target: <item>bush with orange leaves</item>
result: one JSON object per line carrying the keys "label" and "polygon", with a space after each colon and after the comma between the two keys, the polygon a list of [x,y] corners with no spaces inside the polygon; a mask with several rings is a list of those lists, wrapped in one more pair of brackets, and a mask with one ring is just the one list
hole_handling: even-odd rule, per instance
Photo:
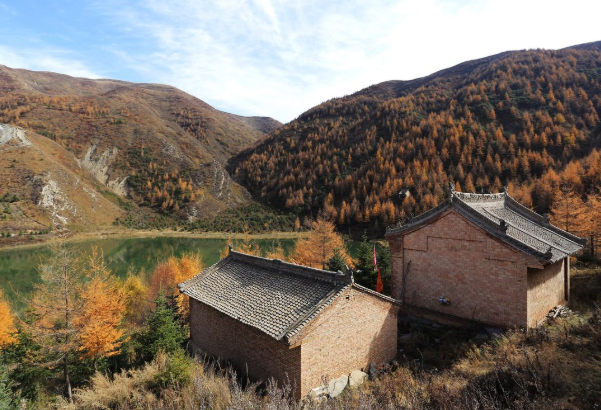
{"label": "bush with orange leaves", "polygon": [[12,315],[10,306],[8,302],[4,300],[3,294],[0,289],[0,349],[16,341],[13,335],[17,331],[14,322],[14,318]]}
{"label": "bush with orange leaves", "polygon": [[348,254],[342,236],[336,232],[335,225],[331,222],[320,216],[317,220],[312,223],[312,229],[308,237],[297,240],[291,259],[296,263],[321,269],[326,269],[328,261],[334,256],[337,250],[346,264],[351,265],[353,260]]}
{"label": "bush with orange leaves", "polygon": [[161,293],[167,297],[174,297],[178,307],[179,313],[185,317],[189,311],[189,300],[187,296],[179,293],[177,285],[200,273],[203,268],[202,257],[198,254],[187,254],[179,258],[172,256],[168,260],[157,265],[151,274],[148,287],[147,301],[154,301]]}

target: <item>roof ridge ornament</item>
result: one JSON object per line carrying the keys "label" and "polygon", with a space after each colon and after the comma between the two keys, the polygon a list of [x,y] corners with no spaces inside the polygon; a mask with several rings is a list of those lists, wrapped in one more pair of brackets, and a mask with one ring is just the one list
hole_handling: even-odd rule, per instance
{"label": "roof ridge ornament", "polygon": [[499,223],[500,230],[505,234],[506,233],[508,228],[508,224],[504,221],[506,220],[501,219]]}
{"label": "roof ridge ornament", "polygon": [[452,181],[449,181],[449,194],[447,199],[449,203],[451,203],[453,202],[453,198],[456,194],[455,186]]}

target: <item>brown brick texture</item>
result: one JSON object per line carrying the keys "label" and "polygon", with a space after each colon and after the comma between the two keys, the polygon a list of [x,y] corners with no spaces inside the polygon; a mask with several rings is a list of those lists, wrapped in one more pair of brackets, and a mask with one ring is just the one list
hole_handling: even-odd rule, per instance
{"label": "brown brick texture", "polygon": [[[451,210],[429,224],[402,235],[391,235],[387,238],[390,242],[392,261],[392,296],[400,299],[403,282],[403,272],[410,260],[411,265],[407,275],[403,302],[410,305],[502,327],[523,327],[540,322],[549,309],[557,304],[560,294],[564,293],[563,273],[551,266],[543,270],[539,262],[533,258],[491,236],[453,210]],[[451,305],[444,305],[439,302],[440,297],[450,298]],[[557,266],[563,266],[561,261]]]}
{"label": "brown brick texture", "polygon": [[195,300],[191,300],[190,327],[192,341],[195,347],[213,356],[229,360],[240,373],[256,381],[274,378],[280,385],[289,380],[295,389],[297,399],[310,390],[323,384],[322,380],[337,377],[357,369],[367,369],[370,363],[385,363],[395,358],[397,350],[397,318],[398,306],[355,288],[351,288],[304,328],[292,346],[283,341],[279,341],[216,310]]}
{"label": "brown brick texture", "polygon": [[252,327],[246,325],[198,301],[190,299],[190,331],[193,344],[198,348],[211,355],[231,362],[240,375],[246,376],[255,381],[265,381],[272,378],[277,381],[280,386],[288,380],[292,383],[297,383],[300,378],[300,363],[301,351],[300,347],[290,348],[285,342],[276,340],[264,333]]}
{"label": "brown brick texture", "polygon": [[528,269],[528,326],[534,327],[540,324],[550,310],[554,307],[558,305],[567,303],[567,291],[566,280],[569,280],[569,276],[565,274],[567,268],[569,272],[569,266],[566,266],[570,259],[566,258],[549,265],[542,269]]}
{"label": "brown brick texture", "polygon": [[397,356],[397,306],[366,293],[356,288],[351,288],[341,296],[315,320],[303,330],[301,345],[301,363],[302,377],[301,386],[303,393],[323,384],[322,380],[347,375],[354,370],[363,370],[367,372],[370,363],[378,364],[388,362]]}

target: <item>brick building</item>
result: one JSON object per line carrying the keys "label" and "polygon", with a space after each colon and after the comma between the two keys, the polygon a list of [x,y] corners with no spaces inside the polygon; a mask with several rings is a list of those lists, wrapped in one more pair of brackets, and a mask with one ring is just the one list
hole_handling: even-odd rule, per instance
{"label": "brick building", "polygon": [[392,297],[401,301],[404,310],[443,321],[459,318],[504,327],[534,327],[542,321],[552,307],[569,302],[569,289],[570,255],[583,248],[585,241],[550,224],[548,219],[526,208],[510,197],[507,192],[496,194],[475,194],[456,192],[452,187],[448,200],[405,224],[387,229],[386,237],[390,244],[392,268]]}
{"label": "brick building", "polygon": [[230,251],[228,256],[181,285],[179,290],[190,297],[190,323],[191,341],[194,347],[210,355],[229,360],[241,372],[254,380],[274,379],[281,385],[288,380],[294,385],[297,398],[323,383],[323,379],[335,378],[357,369],[366,369],[372,363],[384,363],[396,357],[398,302],[354,283],[350,276],[342,274]]}

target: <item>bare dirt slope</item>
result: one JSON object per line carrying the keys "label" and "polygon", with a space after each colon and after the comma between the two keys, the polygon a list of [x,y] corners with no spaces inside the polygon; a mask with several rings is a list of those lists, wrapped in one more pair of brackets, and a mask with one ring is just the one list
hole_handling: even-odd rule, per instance
{"label": "bare dirt slope", "polygon": [[116,205],[108,200],[95,189],[92,175],[82,168],[77,173],[78,165],[75,156],[54,142],[32,132],[6,125],[0,125],[0,198],[0,232],[15,235],[44,231],[50,228],[67,228],[110,225],[114,219],[122,215],[123,211]]}

